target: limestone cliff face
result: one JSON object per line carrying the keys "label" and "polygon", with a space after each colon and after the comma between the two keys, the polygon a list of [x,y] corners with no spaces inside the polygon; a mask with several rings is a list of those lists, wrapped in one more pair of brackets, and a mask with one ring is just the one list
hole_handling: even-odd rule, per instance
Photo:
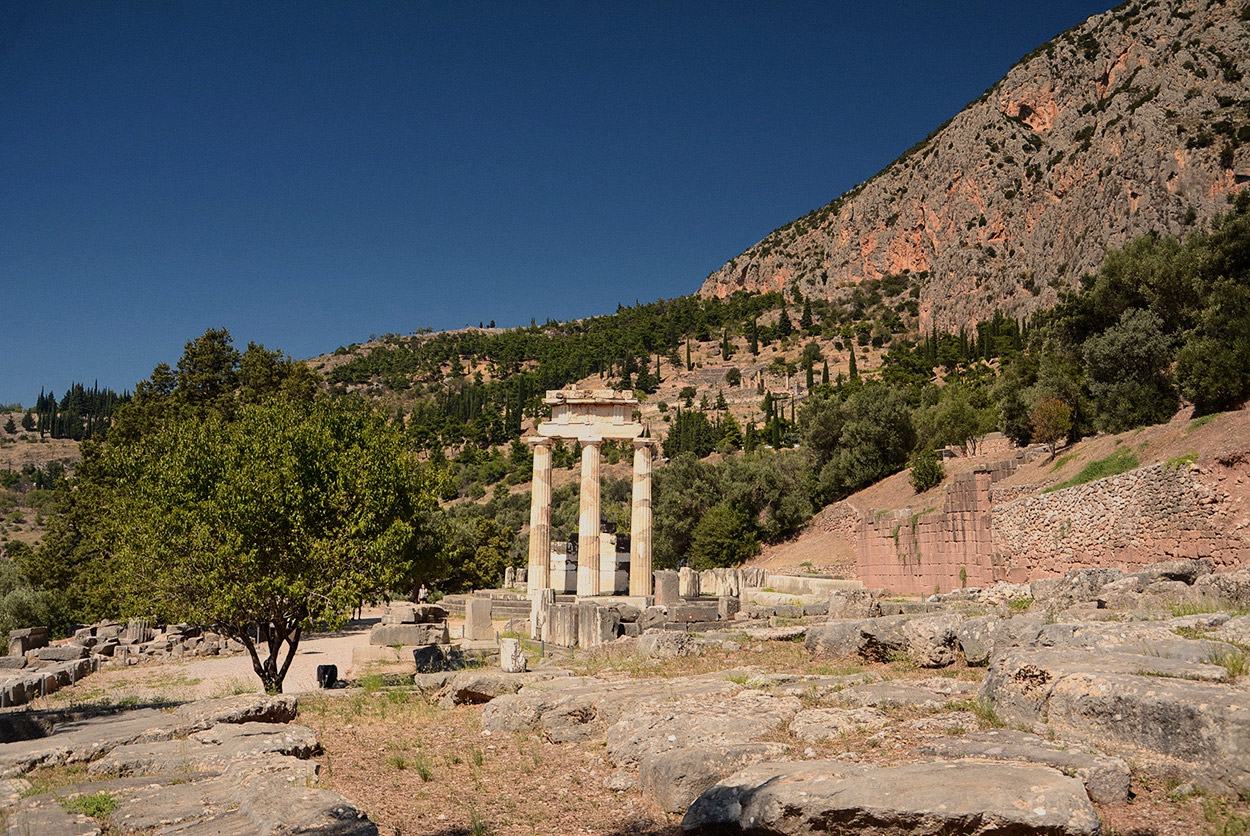
{"label": "limestone cliff face", "polygon": [[722,297],[740,289],[789,291],[796,284],[806,296],[835,299],[860,280],[908,271],[928,274],[921,291],[920,325],[956,328],[990,316],[995,309],[1016,317],[1056,302],[1057,293],[1100,265],[1105,252],[1147,232],[1180,235],[1228,208],[1228,196],[1250,181],[1250,14],[1244,1],[1186,0],[1179,2],[1131,2],[1090,19],[1026,56],[996,85],[872,179],[815,212],[781,228],[707,278],[700,293]]}

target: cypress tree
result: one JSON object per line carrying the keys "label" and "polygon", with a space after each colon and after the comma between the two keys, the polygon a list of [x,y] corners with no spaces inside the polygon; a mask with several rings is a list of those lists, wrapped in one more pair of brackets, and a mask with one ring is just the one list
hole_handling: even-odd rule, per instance
{"label": "cypress tree", "polygon": [[777,324],[778,334],[783,338],[788,337],[793,331],[793,325],[789,319],[786,309],[783,304]]}
{"label": "cypress tree", "polygon": [[851,380],[858,380],[858,374],[857,363],[853,344],[848,343],[849,351],[849,376]]}
{"label": "cypress tree", "polygon": [[823,364],[822,370],[821,383],[824,384],[828,384],[830,381],[829,369],[827,359]]}

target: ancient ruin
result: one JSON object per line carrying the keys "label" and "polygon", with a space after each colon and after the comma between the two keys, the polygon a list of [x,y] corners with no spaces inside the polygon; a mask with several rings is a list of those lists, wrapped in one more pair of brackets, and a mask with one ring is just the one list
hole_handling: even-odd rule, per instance
{"label": "ancient ruin", "polygon": [[[619,562],[616,556],[616,540],[603,541],[600,522],[600,447],[604,440],[631,440],[634,448],[634,470],[628,576],[630,596],[651,595],[651,480],[653,439],[644,436],[645,427],[632,417],[639,402],[629,394],[608,390],[548,390],[544,403],[552,407],[552,418],[538,426],[537,435],[526,440],[534,449],[528,572],[528,588],[532,591],[555,588],[565,591],[562,584],[553,583],[553,553],[551,539],[552,444],[558,439],[576,441],[581,445],[582,457],[576,595],[583,597],[616,593],[614,581],[603,576],[605,564],[613,574]],[[612,547],[605,555],[605,545]]]}

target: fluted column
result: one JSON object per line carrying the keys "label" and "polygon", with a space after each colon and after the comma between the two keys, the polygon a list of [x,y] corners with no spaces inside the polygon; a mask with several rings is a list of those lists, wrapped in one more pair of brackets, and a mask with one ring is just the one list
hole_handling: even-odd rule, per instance
{"label": "fluted column", "polygon": [[600,591],[600,439],[582,441],[582,469],[580,490],[577,589],[577,596],[597,596]]}
{"label": "fluted column", "polygon": [[531,592],[550,587],[550,540],[552,453],[551,440],[544,438],[528,440],[533,446],[533,470],[529,546],[528,576],[527,589]]}
{"label": "fluted column", "polygon": [[652,439],[639,438],[633,440],[634,450],[632,504],[631,515],[629,591],[631,596],[648,596],[652,594],[652,506],[651,501]]}

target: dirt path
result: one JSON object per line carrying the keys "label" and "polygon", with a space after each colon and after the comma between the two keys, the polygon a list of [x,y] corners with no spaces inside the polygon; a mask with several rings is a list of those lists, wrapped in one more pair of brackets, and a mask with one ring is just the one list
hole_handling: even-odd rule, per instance
{"label": "dirt path", "polygon": [[[260,682],[253,669],[250,655],[242,654],[228,657],[190,657],[184,661],[145,662],[129,667],[108,666],[71,687],[31,704],[32,708],[58,706],[73,702],[83,702],[107,695],[113,702],[161,700],[184,701],[260,691]],[[336,664],[340,679],[351,671],[354,647],[367,644],[369,629],[380,620],[383,608],[365,608],[360,619],[351,621],[342,631],[305,637],[301,642],[284,682],[284,693],[303,694],[317,691],[316,670],[319,665]]]}

